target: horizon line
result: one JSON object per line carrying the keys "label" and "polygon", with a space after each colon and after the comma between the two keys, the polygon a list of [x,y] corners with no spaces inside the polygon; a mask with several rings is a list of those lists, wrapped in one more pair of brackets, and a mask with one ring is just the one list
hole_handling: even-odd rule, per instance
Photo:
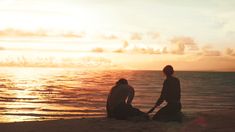
{"label": "horizon line", "polygon": [[[104,67],[105,68],[95,68],[97,69],[93,68],[79,67],[69,67],[63,66],[65,67],[59,66],[0,66],[0,68],[53,68],[58,69],[56,68],[61,69],[77,69],[84,70],[101,71],[156,71],[160,72],[163,70],[159,69],[128,69],[122,68],[124,69],[119,68],[115,68],[111,69],[113,68],[108,69]],[[235,72],[235,70],[175,70],[175,72]]]}

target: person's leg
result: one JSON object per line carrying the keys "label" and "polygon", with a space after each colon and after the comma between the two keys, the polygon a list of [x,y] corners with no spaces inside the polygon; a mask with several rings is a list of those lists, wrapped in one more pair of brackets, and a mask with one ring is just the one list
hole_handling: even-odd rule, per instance
{"label": "person's leg", "polygon": [[124,104],[120,104],[113,110],[112,115],[113,117],[120,120],[126,120],[127,118],[140,116],[141,117],[146,118],[144,119],[149,119],[149,116],[145,113],[136,108],[132,107],[132,105]]}
{"label": "person's leg", "polygon": [[152,119],[154,120],[161,121],[177,121],[181,122],[182,120],[181,105],[182,104],[167,104],[167,106],[166,106],[161,109],[154,115]]}
{"label": "person's leg", "polygon": [[123,120],[127,119],[128,115],[128,109],[129,109],[127,105],[123,103],[121,104],[119,104],[113,111],[113,116],[114,118],[119,120]]}
{"label": "person's leg", "polygon": [[177,104],[176,103],[173,107],[173,111],[172,109],[173,112],[171,117],[171,121],[175,121],[182,122],[183,115],[181,111],[181,103]]}
{"label": "person's leg", "polygon": [[107,118],[112,118],[113,116],[112,115],[112,111],[108,104],[107,103],[106,108]]}
{"label": "person's leg", "polygon": [[168,115],[170,111],[169,110],[169,106],[168,105],[162,108],[157,112],[156,113],[152,118],[153,120],[162,121],[167,121],[167,115]]}
{"label": "person's leg", "polygon": [[145,120],[149,119],[149,118],[148,114],[147,114],[143,112],[137,108],[133,107],[132,105],[128,105],[128,116],[129,118],[136,117],[139,121],[140,119],[143,120],[144,119]]}
{"label": "person's leg", "polygon": [[136,108],[135,108],[130,105],[129,104],[128,110],[129,108],[129,115],[132,116],[137,116],[145,114],[145,113]]}

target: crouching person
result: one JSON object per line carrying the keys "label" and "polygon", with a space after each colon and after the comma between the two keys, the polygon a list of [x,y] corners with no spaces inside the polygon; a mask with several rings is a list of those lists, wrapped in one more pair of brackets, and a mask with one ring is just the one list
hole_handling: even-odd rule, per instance
{"label": "crouching person", "polygon": [[145,113],[136,108],[134,108],[131,104],[134,97],[134,94],[135,92],[133,87],[129,85],[127,80],[125,79],[121,79],[117,81],[115,86],[113,86],[108,96],[106,107],[107,113],[107,117],[109,118],[113,118],[121,120],[125,120],[132,117],[137,117],[137,116],[146,118],[147,119],[148,117],[149,116]]}

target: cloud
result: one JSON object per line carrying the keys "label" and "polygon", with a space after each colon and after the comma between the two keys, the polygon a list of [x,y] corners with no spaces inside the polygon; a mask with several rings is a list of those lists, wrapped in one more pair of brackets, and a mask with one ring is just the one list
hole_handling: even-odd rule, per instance
{"label": "cloud", "polygon": [[126,50],[122,48],[120,48],[116,50],[115,50],[112,52],[119,53],[123,53],[128,52],[142,54],[161,54],[161,51],[160,50],[148,47],[148,48],[135,47],[129,50]]}
{"label": "cloud", "polygon": [[162,50],[162,52],[163,54],[167,54],[168,52],[167,47],[164,47]]}
{"label": "cloud", "polygon": [[129,45],[128,41],[125,40],[123,43],[123,48],[127,48]]}
{"label": "cloud", "polygon": [[147,34],[153,39],[158,39],[160,37],[160,33],[156,32],[148,32]]}
{"label": "cloud", "polygon": [[[68,32],[68,33],[65,33],[61,35],[62,36],[67,38],[82,38],[85,37],[85,33],[84,32],[81,32],[81,33],[73,33],[73,32]],[[60,36],[60,35],[59,36]]]}
{"label": "cloud", "polygon": [[118,36],[112,34],[110,35],[100,35],[102,39],[107,40],[114,40],[118,39]]}
{"label": "cloud", "polygon": [[[207,45],[203,47],[202,47],[200,51],[199,50],[197,43],[190,37],[175,37],[170,40],[171,44],[170,51],[170,53],[175,54],[182,55],[186,53],[196,53],[197,55],[210,56],[221,56],[221,52],[218,50],[214,50],[212,46],[208,45]],[[164,48],[162,51],[162,53],[169,53],[167,48]]]}
{"label": "cloud", "polygon": [[195,39],[193,39],[190,37],[175,37],[170,40],[171,44],[171,52],[174,54],[184,54],[186,49],[190,51],[194,51],[198,50],[198,47],[194,40]]}
{"label": "cloud", "polygon": [[104,52],[104,49],[99,47],[95,48],[90,51],[97,53],[100,53]]}
{"label": "cloud", "polygon": [[172,51],[173,54],[184,54],[185,49],[185,45],[180,43],[175,43],[177,44],[174,44]]}
{"label": "cloud", "polygon": [[118,49],[113,51],[115,53],[124,53],[125,51],[121,48]]}
{"label": "cloud", "polygon": [[0,47],[0,51],[2,50],[6,50],[5,49],[4,47]]}
{"label": "cloud", "polygon": [[147,47],[140,47],[136,46],[132,48],[128,48],[129,46],[129,42],[125,40],[124,42],[123,40],[123,43],[122,47],[119,48],[113,51],[115,53],[123,53],[127,52],[131,53],[146,54],[161,54],[161,51],[159,49],[155,49],[150,47],[145,48]]}
{"label": "cloud", "polygon": [[12,37],[10,36],[19,37],[43,37],[48,36],[46,32],[43,30],[38,30],[34,32],[30,31],[26,31],[10,28],[6,28],[8,29],[0,30],[0,37]]}
{"label": "cloud", "polygon": [[170,40],[172,41],[170,42],[175,43],[180,43],[186,45],[195,45],[195,43],[193,39],[189,37],[176,37]]}
{"label": "cloud", "polygon": [[130,37],[131,40],[142,40],[142,35],[141,34],[136,32],[137,33],[132,33]]}
{"label": "cloud", "polygon": [[205,56],[220,56],[221,55],[220,51],[214,50],[206,50],[208,51],[204,51],[202,54]]}
{"label": "cloud", "polygon": [[123,43],[122,47],[113,51],[113,52],[118,53],[124,53],[126,49],[129,45],[128,41],[124,40],[126,41],[123,41]]}
{"label": "cloud", "polygon": [[94,57],[89,56],[81,58],[81,60],[89,64],[89,62],[93,64],[95,62],[99,64],[110,64],[111,62],[112,61],[106,58],[100,57]]}
{"label": "cloud", "polygon": [[98,69],[96,68],[112,69],[117,68],[118,65],[114,64],[111,59],[105,57],[93,56],[83,56],[79,57],[69,56],[58,56],[54,54],[43,56],[45,55],[39,54],[35,54],[30,56],[26,54],[22,55],[22,54],[17,55],[13,52],[7,55],[6,55],[0,59],[0,66],[8,66],[27,67],[67,67],[86,68],[93,68]]}
{"label": "cloud", "polygon": [[85,37],[86,34],[83,32],[79,33],[69,32],[55,32],[51,33],[53,32],[48,32],[44,30],[41,29],[33,31],[21,30],[20,29],[6,28],[8,29],[0,30],[0,37],[45,37],[54,36],[58,37],[73,38],[81,38]]}
{"label": "cloud", "polygon": [[227,48],[225,52],[226,52],[226,54],[231,56],[235,56],[235,52],[234,49],[228,48]]}
{"label": "cloud", "polygon": [[146,48],[134,47],[132,50],[132,52],[144,54],[161,54],[160,50],[157,49],[157,50],[153,48]]}
{"label": "cloud", "polygon": [[202,52],[199,52],[198,55],[209,56],[221,56],[221,52],[217,50],[214,50],[212,46],[208,45],[203,47],[202,48]]}

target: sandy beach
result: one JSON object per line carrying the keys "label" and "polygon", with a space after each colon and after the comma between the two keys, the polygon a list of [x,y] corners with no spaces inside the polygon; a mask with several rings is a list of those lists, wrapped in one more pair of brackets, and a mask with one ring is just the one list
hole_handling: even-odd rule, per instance
{"label": "sandy beach", "polygon": [[76,119],[64,120],[42,121],[19,122],[11,123],[1,123],[0,128],[1,132],[16,132],[14,131],[23,132],[95,132],[93,131],[100,132],[118,132],[122,131],[129,132],[140,132],[144,131],[153,132],[159,131],[157,132],[233,132],[235,128],[235,110],[229,110],[227,111],[213,111],[197,113],[197,114],[185,117],[183,123],[171,122],[167,123],[152,121],[126,121],[103,118],[90,118]]}

